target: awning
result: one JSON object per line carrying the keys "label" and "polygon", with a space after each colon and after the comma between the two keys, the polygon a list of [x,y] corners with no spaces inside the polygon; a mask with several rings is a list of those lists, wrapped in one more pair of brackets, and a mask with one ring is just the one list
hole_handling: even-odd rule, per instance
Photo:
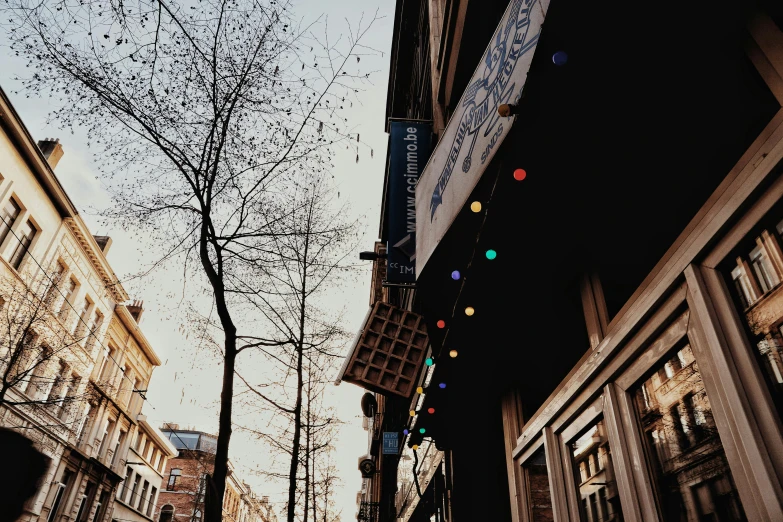
{"label": "awning", "polygon": [[422,174],[416,189],[416,276],[418,277],[438,244],[453,222],[509,131],[514,118],[500,118],[497,106],[504,104],[515,104],[521,97],[550,0],[512,0],[502,18],[484,54],[484,60],[479,64],[448,123]]}

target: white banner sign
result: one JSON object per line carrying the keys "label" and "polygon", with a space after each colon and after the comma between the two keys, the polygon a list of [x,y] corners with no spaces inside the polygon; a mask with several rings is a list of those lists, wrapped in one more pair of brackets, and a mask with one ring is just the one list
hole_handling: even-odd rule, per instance
{"label": "white banner sign", "polygon": [[480,63],[461,98],[423,172],[416,189],[416,272],[417,278],[479,180],[482,174],[510,129],[513,119],[500,117],[497,111],[498,105],[518,102],[530,67],[549,0],[512,0],[494,34]]}

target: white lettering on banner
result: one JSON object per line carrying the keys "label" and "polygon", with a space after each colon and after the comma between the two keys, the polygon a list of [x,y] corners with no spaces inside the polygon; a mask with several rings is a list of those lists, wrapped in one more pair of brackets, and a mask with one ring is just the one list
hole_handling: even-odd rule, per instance
{"label": "white lettering on banner", "polygon": [[511,126],[501,120],[496,108],[503,103],[516,103],[520,98],[550,0],[512,0],[498,26],[485,52],[483,61],[475,71],[428,162],[416,187],[417,259],[416,271],[418,276],[474,188]]}

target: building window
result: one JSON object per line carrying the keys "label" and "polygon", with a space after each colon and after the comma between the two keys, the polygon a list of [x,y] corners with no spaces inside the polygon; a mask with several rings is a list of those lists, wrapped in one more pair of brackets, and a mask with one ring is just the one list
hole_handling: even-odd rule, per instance
{"label": "building window", "polygon": [[84,330],[88,320],[91,307],[92,307],[92,303],[86,296],[83,301],[80,309],[77,314],[77,319],[74,324],[72,328],[72,333],[74,337],[79,337]]}
{"label": "building window", "polygon": [[104,317],[100,311],[96,309],[89,327],[89,331],[86,337],[86,341],[85,346],[88,350],[92,348],[97,341],[99,334],[99,330],[102,325]]}
{"label": "building window", "polygon": [[99,381],[102,383],[108,383],[115,363],[114,358],[116,351],[113,347],[109,347],[104,350],[104,358],[102,362],[100,371],[98,375]]}
{"label": "building window", "polygon": [[768,292],[779,283],[779,279],[770,261],[761,245],[759,245],[750,252],[750,257],[751,265],[758,281],[762,293]]}
{"label": "building window", "polygon": [[146,517],[151,517],[153,511],[157,493],[157,489],[154,485],[151,489],[151,491],[146,512]]}
{"label": "building window", "polygon": [[[657,406],[651,410],[646,407],[642,383],[634,390],[637,416],[645,433],[644,443],[647,447],[648,467],[657,485],[656,494],[664,522],[678,522],[692,517],[688,507],[693,499],[688,488],[707,495],[710,489],[698,489],[716,477],[723,478],[727,489],[722,490],[723,500],[710,497],[703,498],[705,505],[719,505],[727,511],[703,511],[702,515],[713,512],[721,514],[720,521],[737,522],[745,520],[741,505],[711,413],[711,409],[698,368],[692,361],[692,351],[686,346],[679,350],[682,360],[688,361],[686,378],[678,379],[671,387],[658,389],[654,393]],[[671,360],[666,358],[659,368]],[[689,488],[682,486],[689,483]]]}
{"label": "building window", "polygon": [[[773,400],[779,416],[783,417],[783,333],[781,329],[783,322],[783,291],[768,291],[780,283],[781,275],[775,262],[783,244],[783,201],[781,201],[740,241],[735,249],[721,262],[720,268],[725,281],[734,280],[735,285],[727,285],[737,307],[738,314],[744,324],[745,333],[750,345],[754,347],[752,354]],[[745,270],[747,282],[741,278],[742,284],[738,285],[736,281],[742,265],[743,256],[748,256]],[[756,285],[755,293],[747,287]],[[759,296],[755,299],[750,299],[748,294]]]}
{"label": "building window", "polygon": [[0,230],[0,244],[6,239],[13,225],[21,212],[21,208],[14,198],[10,198],[0,211]]}
{"label": "building window", "polygon": [[160,513],[159,522],[172,522],[174,514],[174,506],[167,504],[162,507]]}
{"label": "building window", "polygon": [[131,466],[127,466],[126,473],[121,491],[119,494],[118,498],[125,502],[126,500],[127,494],[129,490],[129,484],[133,474],[133,470]]}
{"label": "building window", "polygon": [[171,470],[167,485],[167,490],[171,491],[175,491],[179,482],[181,474],[181,469],[175,468]]}
{"label": "building window", "polygon": [[46,373],[48,362],[52,355],[51,349],[43,343],[38,346],[38,353],[30,369],[28,380],[24,391],[30,398],[36,398],[41,390],[45,390],[47,381]]}
{"label": "building window", "polygon": [[123,444],[126,437],[127,433],[126,431],[121,431],[116,444],[112,458],[111,467],[113,467],[118,459],[118,456],[120,452],[121,445]]}
{"label": "building window", "polygon": [[56,265],[45,293],[44,302],[48,309],[52,309],[58,297],[58,289],[61,282],[66,271],[65,265],[59,260],[55,265]]}
{"label": "building window", "polygon": [[738,266],[732,270],[731,275],[735,291],[741,303],[743,310],[747,308],[756,301],[755,300],[750,282],[742,266]]}
{"label": "building window", "polygon": [[79,508],[77,515],[75,519],[76,522],[86,522],[89,516],[90,506],[96,485],[94,483],[88,482],[86,487],[84,493],[81,498]]}
{"label": "building window", "polygon": [[138,511],[142,512],[144,508],[144,504],[150,484],[148,480],[144,480],[143,486],[141,492],[136,508]]}
{"label": "building window", "polygon": [[81,445],[83,441],[82,440],[86,433],[86,429],[85,429],[88,424],[88,419],[90,418],[90,414],[92,407],[92,405],[88,403],[86,407],[78,428],[77,433],[77,445]]}
{"label": "building window", "polygon": [[530,516],[529,518],[530,522],[549,522],[553,520],[553,516],[551,496],[549,486],[549,480],[544,447],[542,446],[528,459],[523,463],[524,477],[526,484],[525,490],[528,496],[528,503]]}
{"label": "building window", "polygon": [[71,373],[70,376],[66,377],[61,395],[60,409],[59,410],[58,418],[63,421],[67,419],[69,412],[68,405],[73,397],[75,392],[78,388],[80,382],[80,378],[76,373]]}
{"label": "building window", "polygon": [[73,475],[72,471],[65,469],[59,483],[55,484],[56,491],[54,497],[50,510],[47,522],[54,522],[58,517],[64,493],[70,484],[71,479]]}
{"label": "building window", "polygon": [[127,500],[128,505],[132,505],[134,501],[137,497],[136,498],[138,488],[141,478],[140,474],[136,474],[131,491],[129,498]]}
{"label": "building window", "polygon": [[111,434],[116,421],[110,420],[106,424],[103,433],[98,455],[101,460],[104,458],[110,434]]}
{"label": "building window", "polygon": [[70,307],[70,302],[73,298],[76,292],[78,285],[77,281],[73,278],[69,278],[68,282],[64,290],[64,299],[62,303],[58,312],[59,317],[63,320],[67,318]]}
{"label": "building window", "polygon": [[[573,461],[576,469],[581,469],[582,463],[586,464],[588,476],[585,480],[580,472],[575,478],[581,506],[581,518],[583,522],[591,522],[601,520],[611,520],[622,521],[622,516],[619,495],[614,474],[605,426],[602,419],[591,426],[570,444]],[[600,499],[604,498],[597,493],[603,489],[607,507],[606,512],[598,513]]]}
{"label": "building window", "polygon": [[100,522],[102,519],[106,509],[106,505],[108,498],[108,491],[103,491],[100,496],[97,504],[95,510],[95,514],[92,522]]}
{"label": "building window", "polygon": [[36,226],[29,219],[18,231],[17,235],[19,242],[9,260],[9,262],[16,270],[20,269],[24,257],[28,252],[30,246],[37,232]]}

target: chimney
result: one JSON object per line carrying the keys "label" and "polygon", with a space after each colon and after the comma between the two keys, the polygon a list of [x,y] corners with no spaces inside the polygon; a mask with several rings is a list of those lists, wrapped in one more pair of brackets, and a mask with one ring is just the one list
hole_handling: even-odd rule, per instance
{"label": "chimney", "polygon": [[126,306],[131,315],[138,324],[140,321],[143,311],[143,301],[135,300],[130,304]]}
{"label": "chimney", "polygon": [[54,170],[59,161],[62,157],[64,153],[62,146],[59,142],[59,139],[47,138],[38,142],[38,146],[52,169]]}
{"label": "chimney", "polygon": [[160,430],[177,430],[179,429],[179,425],[174,423],[165,423],[161,426]]}

